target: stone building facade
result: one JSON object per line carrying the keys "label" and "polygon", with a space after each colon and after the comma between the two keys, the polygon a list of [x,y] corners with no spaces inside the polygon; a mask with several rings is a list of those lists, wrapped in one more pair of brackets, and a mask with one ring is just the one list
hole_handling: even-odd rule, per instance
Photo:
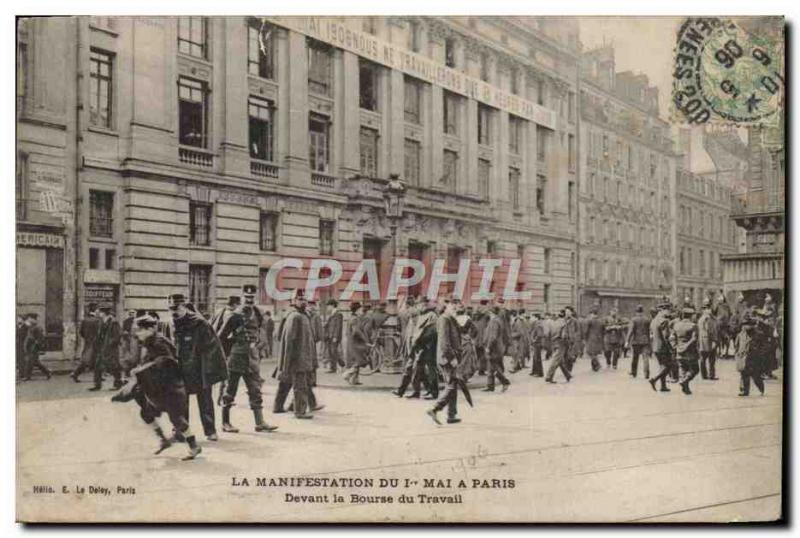
{"label": "stone building facade", "polygon": [[[337,295],[362,258],[376,259],[383,286],[393,254],[424,260],[446,258],[448,271],[454,271],[459,259],[522,258],[519,287],[533,292],[527,306],[551,310],[575,302],[576,146],[577,22],[561,19],[356,17],[80,17],[34,22],[53,26],[44,37],[30,33],[38,64],[21,57],[22,69],[35,65],[37,98],[63,116],[65,125],[45,126],[20,120],[20,150],[36,156],[29,164],[55,163],[63,172],[64,195],[56,205],[64,214],[57,234],[64,238],[64,324],[81,318],[88,302],[112,302],[119,313],[140,308],[164,312],[168,294],[183,292],[206,314],[248,283],[260,285],[259,302],[267,308],[284,308],[264,291],[264,275],[280,258],[300,258],[307,269],[312,258],[333,257],[344,266],[343,282],[321,295]],[[388,222],[383,197],[390,177],[398,177],[407,186],[402,220]],[[282,270],[277,285],[283,289],[302,285],[303,271]],[[36,193],[38,182],[23,180],[25,192]],[[466,296],[477,288],[479,275],[474,272]],[[48,220],[33,203],[31,217]],[[44,150],[25,149],[39,139]]]}
{"label": "stone building facade", "polygon": [[676,217],[675,212],[677,155],[674,150],[668,123],[659,118],[658,89],[650,85],[647,76],[615,71],[613,47],[604,46],[583,53],[580,84],[581,114],[579,153],[580,159],[579,222],[579,310],[584,314],[598,302],[604,312],[615,305],[623,315],[631,315],[638,303],[650,308],[661,295],[673,296],[675,292]]}

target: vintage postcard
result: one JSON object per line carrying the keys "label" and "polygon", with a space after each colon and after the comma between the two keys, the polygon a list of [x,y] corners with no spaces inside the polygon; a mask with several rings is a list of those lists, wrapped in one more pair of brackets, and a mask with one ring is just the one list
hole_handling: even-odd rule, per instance
{"label": "vintage postcard", "polygon": [[16,513],[19,522],[426,523],[546,523],[779,522],[786,516],[783,481],[785,245],[785,22],[783,17],[285,16],[19,16],[16,46]]}

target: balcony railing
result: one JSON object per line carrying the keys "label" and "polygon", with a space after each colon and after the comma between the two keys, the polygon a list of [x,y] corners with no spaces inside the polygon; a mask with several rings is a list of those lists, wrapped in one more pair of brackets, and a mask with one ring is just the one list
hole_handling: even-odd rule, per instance
{"label": "balcony railing", "polygon": [[316,172],[312,172],[311,177],[311,181],[312,185],[318,186],[326,188],[335,188],[335,177],[328,175]]}
{"label": "balcony railing", "polygon": [[731,283],[757,281],[784,280],[784,257],[780,254],[757,254],[734,254],[722,256],[721,261],[723,265],[723,278],[726,283]]}
{"label": "balcony railing", "polygon": [[212,167],[214,163],[214,155],[208,151],[204,150],[186,147],[179,147],[179,159],[181,163],[183,163],[206,168]]}
{"label": "balcony railing", "polygon": [[261,161],[255,160],[251,160],[250,166],[251,172],[254,176],[273,178],[278,178],[279,170],[277,166],[268,162]]}

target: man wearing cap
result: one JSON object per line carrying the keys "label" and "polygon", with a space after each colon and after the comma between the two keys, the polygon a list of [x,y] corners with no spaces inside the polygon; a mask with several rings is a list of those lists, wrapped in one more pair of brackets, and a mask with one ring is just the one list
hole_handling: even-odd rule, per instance
{"label": "man wearing cap", "polygon": [[694,309],[686,305],[682,310],[680,319],[675,322],[673,326],[673,342],[676,352],[676,356],[680,366],[681,374],[680,384],[683,393],[688,395],[692,394],[689,386],[690,382],[697,374],[699,370],[698,364],[697,345],[697,326],[692,320],[695,313]]}
{"label": "man wearing cap", "polygon": [[[250,406],[253,412],[256,432],[269,432],[278,428],[264,422],[261,390],[263,381],[260,375],[260,358],[258,354],[258,342],[260,326],[260,316],[256,313],[257,307],[253,304],[240,304],[229,317],[219,336],[224,348],[228,348],[228,378],[226,390],[222,398],[222,428],[224,432],[238,433],[238,429],[231,424],[230,411],[234,403],[240,378],[245,383]],[[248,292],[249,288],[245,287],[242,292]]]}
{"label": "man wearing cap", "polygon": [[90,302],[87,306],[87,314],[81,322],[79,329],[79,334],[83,342],[80,363],[70,376],[76,383],[80,382],[79,377],[82,373],[95,367],[95,363],[97,358],[97,344],[100,328],[102,323],[97,314],[97,305]]}
{"label": "man wearing cap", "polygon": [[553,359],[546,374],[545,381],[549,383],[555,383],[554,376],[557,370],[560,369],[568,383],[572,377],[570,373],[571,363],[571,350],[578,330],[576,321],[573,317],[574,313],[571,307],[567,307],[559,312],[559,319],[554,323],[552,337],[554,349]]}
{"label": "man wearing cap", "polygon": [[763,365],[754,335],[756,323],[749,313],[745,313],[741,320],[741,327],[740,332],[735,339],[735,352],[737,369],[740,374],[740,389],[739,396],[749,396],[751,379],[763,396],[765,392],[765,388],[762,376]]}
{"label": "man wearing cap", "polygon": [[131,370],[132,380],[118,393],[112,397],[112,401],[125,402],[134,399],[140,407],[140,416],[145,423],[151,426],[159,441],[159,447],[154,454],[158,454],[173,445],[173,439],[167,437],[157,419],[163,413],[167,413],[175,433],[175,438],[187,441],[189,452],[182,460],[191,460],[201,453],[201,449],[197,444],[195,436],[190,429],[188,421],[188,401],[180,365],[176,356],[175,348],[169,340],[157,333],[158,320],[148,315],[143,315],[136,318],[132,328],[144,351],[141,365]]}
{"label": "man wearing cap", "polygon": [[601,370],[601,365],[598,356],[604,352],[604,344],[605,326],[603,321],[598,316],[599,311],[598,306],[593,306],[590,311],[589,315],[583,325],[585,349],[585,352],[591,361],[591,367],[594,372]]}
{"label": "man wearing cap", "polygon": [[312,334],[315,345],[315,371],[318,366],[317,359],[322,350],[320,348],[324,339],[324,329],[322,320],[315,300],[310,300],[308,302],[306,311],[310,321],[312,330]]}
{"label": "man wearing cap", "polygon": [[717,380],[715,369],[715,365],[719,339],[716,320],[712,313],[711,301],[708,297],[704,299],[702,313],[697,323],[697,336],[698,340],[697,344],[699,355],[701,377],[704,379]]}
{"label": "man wearing cap", "polygon": [[618,361],[620,357],[623,340],[622,333],[624,326],[619,316],[616,308],[612,308],[609,315],[604,321],[604,351],[607,367],[612,367],[617,370]]}
{"label": "man wearing cap", "polygon": [[736,334],[731,332],[731,323],[732,311],[724,293],[720,290],[714,310],[712,312],[716,320],[718,343],[716,354],[717,358],[724,359],[729,355],[729,347]]}
{"label": "man wearing cap", "polygon": [[38,314],[34,313],[28,313],[24,322],[27,326],[23,345],[24,361],[24,371],[22,379],[24,381],[30,380],[34,366],[43,372],[48,380],[51,378],[51,373],[43,364],[40,359],[40,355],[44,354],[45,348],[45,338],[44,333],[41,327],[38,323]]}
{"label": "man wearing cap", "polygon": [[345,364],[346,369],[343,377],[350,385],[359,385],[362,383],[358,380],[360,366],[366,363],[369,349],[370,338],[364,330],[364,313],[365,311],[360,302],[356,301],[350,304],[351,316],[347,323],[347,332],[348,336],[346,349]]}
{"label": "man wearing cap", "polygon": [[420,398],[421,389],[423,384],[427,391],[423,399],[431,400],[438,399],[439,391],[439,384],[438,371],[436,365],[437,341],[438,337],[437,330],[437,320],[439,316],[439,308],[444,305],[439,305],[435,299],[431,299],[422,305],[421,311],[417,318],[411,342],[411,355],[417,358],[412,377],[412,393],[407,398]]}
{"label": "man wearing cap", "polygon": [[524,369],[526,360],[530,352],[528,338],[527,336],[530,330],[529,323],[525,316],[525,309],[519,309],[512,312],[513,316],[511,324],[511,337],[513,344],[513,365],[509,373],[514,373]]}
{"label": "man wearing cap", "polygon": [[121,360],[120,360],[123,373],[123,377],[128,378],[132,368],[138,364],[139,357],[136,352],[139,350],[138,342],[133,333],[133,324],[137,314],[136,310],[131,309],[127,311],[127,316],[123,321],[121,325]]}
{"label": "man wearing cap", "polygon": [[438,318],[436,322],[437,343],[436,362],[444,374],[446,386],[444,392],[433,407],[426,412],[436,424],[441,424],[438,418],[437,413],[447,407],[447,424],[453,424],[461,421],[457,416],[457,400],[459,380],[458,366],[462,359],[461,336],[458,323],[454,317],[459,300],[451,300],[446,302],[444,311]]}
{"label": "man wearing cap", "polygon": [[532,315],[533,318],[530,323],[529,338],[531,354],[531,371],[529,375],[537,377],[544,377],[542,357],[542,344],[544,331],[543,324],[541,317],[541,313],[535,311]]}
{"label": "man wearing cap", "polygon": [[489,299],[480,299],[479,305],[474,314],[473,318],[477,331],[477,337],[475,342],[477,361],[478,375],[485,375],[487,368],[487,358],[484,343],[484,336],[489,320]]}
{"label": "man wearing cap", "polygon": [[505,393],[511,382],[504,376],[504,356],[507,345],[507,340],[508,334],[505,329],[501,304],[496,304],[491,311],[489,315],[489,320],[484,335],[484,345],[487,355],[488,366],[487,385],[483,390],[486,392],[493,392],[495,389],[495,377],[501,384],[501,391]]}
{"label": "man wearing cap", "polygon": [[273,354],[273,346],[275,327],[275,322],[271,312],[267,310],[264,314],[259,341],[259,350],[262,358],[271,358]]}
{"label": "man wearing cap", "polygon": [[[209,322],[218,336],[221,334],[230,318],[236,310],[241,304],[241,297],[237,295],[230,295],[228,298],[227,304],[217,311],[212,317]],[[226,355],[229,353],[229,347],[231,342],[222,341],[223,349]]]}
{"label": "man wearing cap", "polygon": [[671,305],[666,297],[662,297],[661,301],[658,305],[658,313],[653,318],[650,324],[650,331],[652,351],[657,360],[660,367],[659,373],[648,381],[655,392],[656,390],[656,384],[660,381],[660,391],[667,392],[671,390],[666,386],[666,378],[669,374],[672,368],[673,356],[673,349],[670,339],[670,328],[669,312]]}
{"label": "man wearing cap", "polygon": [[324,330],[324,347],[326,351],[326,357],[328,361],[328,373],[335,373],[338,367],[344,365],[341,354],[341,345],[343,330],[343,314],[338,308],[338,302],[334,299],[329,299],[327,304],[331,308],[331,312],[325,321]]}
{"label": "man wearing cap", "polygon": [[[195,395],[202,424],[207,439],[214,441],[218,440],[215,423],[214,403],[212,393],[213,385],[228,378],[224,352],[219,339],[210,323],[201,315],[188,309],[184,294],[174,294],[169,297],[169,309],[172,313],[177,357],[180,364],[187,395]],[[188,421],[189,406],[187,402],[186,412]]]}
{"label": "man wearing cap", "polygon": [[639,359],[641,356],[642,362],[644,379],[649,379],[650,375],[649,361],[650,357],[650,322],[652,321],[645,316],[643,306],[640,304],[636,307],[634,316],[630,319],[626,340],[626,347],[632,348],[632,358],[630,376],[636,378],[637,374]]}
{"label": "man wearing cap", "polygon": [[109,305],[105,305],[99,309],[101,316],[102,323],[98,338],[97,358],[94,373],[94,386],[87,390],[92,391],[99,391],[102,387],[103,374],[107,371],[112,374],[114,381],[113,386],[111,390],[117,390],[122,386],[121,371],[119,360],[119,354],[121,335],[121,328],[119,324],[113,316],[113,308]]}
{"label": "man wearing cap", "polygon": [[419,375],[418,356],[417,352],[412,352],[417,320],[421,311],[422,302],[416,303],[413,298],[409,298],[404,309],[404,313],[407,319],[406,326],[404,333],[405,362],[400,384],[398,388],[391,391],[395,396],[402,397],[411,382],[414,381],[415,386],[414,392],[417,398],[421,396],[421,376]]}
{"label": "man wearing cap", "polygon": [[313,372],[315,356],[315,346],[310,319],[306,313],[307,304],[303,289],[296,289],[292,301],[292,308],[284,320],[280,339],[281,345],[279,362],[273,375],[278,379],[279,383],[275,398],[273,412],[282,412],[289,391],[293,389],[294,401],[293,405],[295,417],[299,419],[310,419],[314,417],[309,412],[309,388],[308,384],[309,374]]}

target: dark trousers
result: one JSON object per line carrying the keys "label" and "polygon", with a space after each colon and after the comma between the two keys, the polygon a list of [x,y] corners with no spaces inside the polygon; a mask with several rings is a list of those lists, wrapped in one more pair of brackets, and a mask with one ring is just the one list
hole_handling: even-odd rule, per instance
{"label": "dark trousers", "polygon": [[222,399],[222,407],[230,408],[233,405],[237,392],[240,379],[244,380],[251,409],[262,409],[263,403],[261,388],[262,384],[260,378],[255,377],[251,372],[231,372],[226,385],[226,389]]}
{"label": "dark trousers", "polygon": [[649,344],[632,344],[632,351],[631,374],[635,378],[637,374],[639,358],[641,357],[642,360],[643,372],[645,378],[649,378],[650,374],[649,361],[650,355]]}
{"label": "dark trousers", "polygon": [[344,361],[342,360],[341,347],[340,343],[329,340],[325,342],[325,347],[327,355],[328,365],[330,371],[335,372],[338,366],[344,366]]}
{"label": "dark trousers", "polygon": [[763,394],[765,390],[765,386],[760,372],[756,372],[749,368],[744,368],[746,369],[740,372],[740,389],[742,394],[749,395],[750,389],[750,383],[751,379],[761,393]]}
{"label": "dark trousers", "polygon": [[680,383],[688,385],[689,383],[699,372],[698,356],[692,355],[690,356],[682,356],[678,358],[681,374]]}
{"label": "dark trousers", "polygon": [[444,391],[434,406],[434,411],[440,411],[447,407],[448,418],[455,418],[457,414],[458,378],[454,368],[450,366],[442,366],[444,372],[445,380],[445,387]]}
{"label": "dark trousers", "polygon": [[293,406],[295,415],[298,416],[305,414],[308,407],[310,397],[313,397],[313,393],[310,394],[310,390],[308,386],[309,372],[295,372],[292,376],[290,381],[280,380],[273,405],[273,411],[283,411],[289,392],[293,390]]}
{"label": "dark trousers", "polygon": [[146,424],[152,424],[157,417],[161,416],[162,412],[166,412],[175,431],[182,434],[188,430],[189,426],[187,417],[188,415],[188,407],[184,392],[173,391],[163,396],[163,408],[156,408],[145,396],[144,392],[140,390],[136,390],[134,398],[137,403],[140,407],[140,416]]}
{"label": "dark trousers", "polygon": [[621,352],[621,346],[618,344],[609,344],[604,350],[604,355],[606,360],[607,366],[612,366],[616,369],[618,362]]}
{"label": "dark trousers", "polygon": [[591,354],[587,353],[589,357],[591,362],[591,366],[592,370],[596,372],[597,371],[601,369],[601,364],[599,360],[598,359],[598,353]]}
{"label": "dark trousers", "polygon": [[[215,420],[215,413],[212,392],[212,387],[208,386],[201,389],[195,396],[197,403],[201,421],[205,435],[208,436],[216,433]],[[190,395],[187,393],[187,400],[185,412],[185,417],[188,423],[189,417],[189,403]]]}
{"label": "dark trousers", "polygon": [[94,385],[99,388],[102,384],[103,374],[107,372],[111,373],[113,377],[115,386],[121,385],[122,382],[121,377],[121,369],[117,361],[99,360],[95,363],[94,378]]}
{"label": "dark trousers", "polygon": [[665,353],[663,354],[656,354],[656,358],[658,362],[660,369],[657,375],[651,379],[653,381],[660,381],[662,389],[666,387],[666,378],[672,371],[674,362],[670,353]]}
{"label": "dark trousers", "polygon": [[714,378],[716,377],[715,369],[716,357],[716,353],[715,349],[710,351],[700,351],[700,371],[703,379]]}
{"label": "dark trousers", "polygon": [[542,354],[542,345],[533,344],[531,347],[531,374],[538,377],[543,377],[544,373],[543,369]]}
{"label": "dark trousers", "polygon": [[571,376],[569,372],[570,368],[569,359],[567,356],[567,351],[566,346],[556,345],[552,361],[548,369],[546,377],[547,380],[553,380],[555,374],[558,369],[560,369],[565,378],[569,379]]}
{"label": "dark trousers", "polygon": [[489,356],[488,366],[487,387],[494,390],[495,384],[495,377],[503,385],[511,384],[504,374],[503,356],[493,356]]}
{"label": "dark trousers", "polygon": [[476,346],[477,368],[479,372],[485,373],[487,368],[487,364],[485,348],[482,346]]}
{"label": "dark trousers", "polygon": [[23,378],[28,380],[31,376],[34,368],[37,368],[43,373],[47,376],[51,375],[50,371],[44,366],[38,354],[31,354],[26,355],[24,359],[23,370]]}

